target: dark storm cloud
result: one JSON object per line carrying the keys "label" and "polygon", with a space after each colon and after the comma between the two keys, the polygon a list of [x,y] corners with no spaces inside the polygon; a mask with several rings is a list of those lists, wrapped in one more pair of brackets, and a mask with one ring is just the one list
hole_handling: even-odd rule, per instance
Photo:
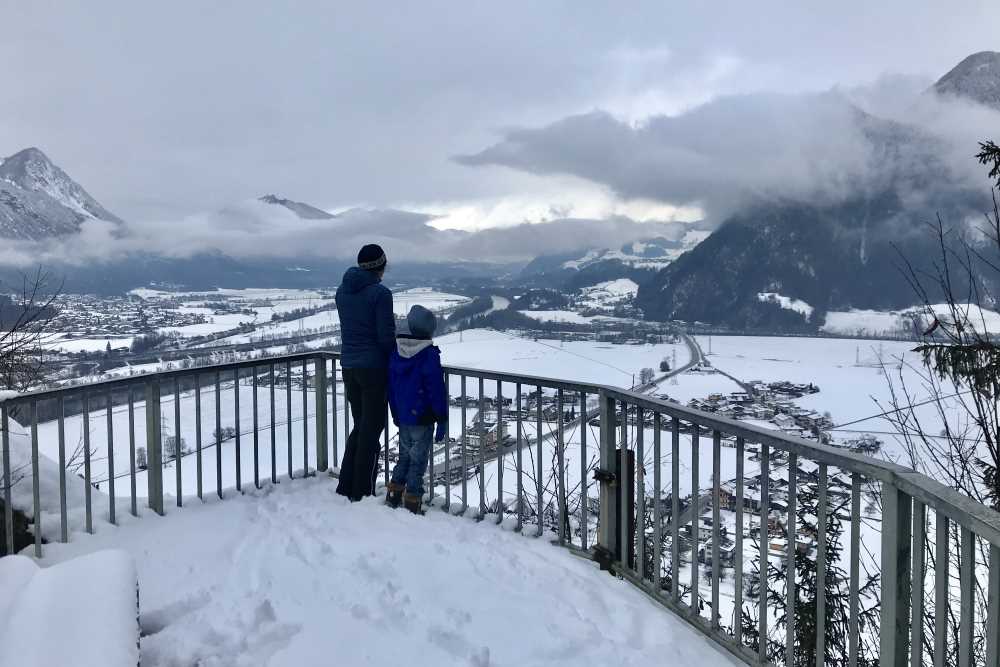
{"label": "dark storm cloud", "polygon": [[[678,116],[655,116],[635,126],[602,112],[572,116],[541,128],[509,130],[499,142],[478,153],[457,157],[455,161],[468,166],[499,165],[538,174],[569,174],[607,185],[626,198],[640,197],[683,205],[699,205],[717,220],[742,203],[778,197],[826,204],[891,187],[929,187],[924,181],[944,177],[948,186],[977,187],[974,154],[977,140],[990,136],[1000,125],[1000,112],[958,101],[937,99],[896,80],[885,80],[888,91],[872,85],[860,90],[798,95],[758,94],[722,97]],[[863,106],[887,115],[873,117]]]}

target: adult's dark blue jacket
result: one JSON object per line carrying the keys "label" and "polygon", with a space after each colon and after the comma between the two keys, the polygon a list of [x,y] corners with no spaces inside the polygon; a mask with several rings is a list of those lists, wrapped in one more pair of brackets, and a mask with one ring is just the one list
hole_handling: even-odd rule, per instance
{"label": "adult's dark blue jacket", "polygon": [[389,365],[389,404],[395,422],[402,425],[425,425],[447,421],[448,411],[447,395],[440,358],[440,351],[431,340],[400,336],[397,340],[397,347],[392,352]]}
{"label": "adult's dark blue jacket", "polygon": [[345,273],[335,298],[340,321],[342,346],[341,359],[343,368],[386,368],[394,346],[395,324],[391,292],[383,285],[375,273],[352,266]]}

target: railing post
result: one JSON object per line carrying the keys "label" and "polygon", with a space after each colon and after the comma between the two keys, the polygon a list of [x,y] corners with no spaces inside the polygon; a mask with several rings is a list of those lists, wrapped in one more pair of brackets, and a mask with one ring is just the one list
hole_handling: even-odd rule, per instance
{"label": "railing post", "polygon": [[164,514],[163,497],[163,486],[161,416],[160,404],[161,390],[159,380],[155,379],[146,382],[146,396],[145,413],[146,429],[148,506],[154,511],[160,515]]}
{"label": "railing post", "polygon": [[882,483],[882,500],[883,510],[882,533],[881,624],[880,665],[887,667],[906,667],[909,657],[910,611],[910,570],[912,515],[912,498],[889,483]]}
{"label": "railing post", "polygon": [[615,552],[620,539],[618,518],[618,502],[617,485],[614,477],[610,474],[616,467],[616,437],[614,400],[602,390],[599,395],[600,425],[600,448],[599,493],[600,508],[597,538],[597,544],[594,548],[595,558],[601,565],[602,569],[608,569],[613,561]]}
{"label": "railing post", "polygon": [[316,467],[319,472],[324,472],[328,470],[327,400],[327,373],[325,357],[320,356],[315,359],[315,402],[316,424],[316,450],[317,462]]}

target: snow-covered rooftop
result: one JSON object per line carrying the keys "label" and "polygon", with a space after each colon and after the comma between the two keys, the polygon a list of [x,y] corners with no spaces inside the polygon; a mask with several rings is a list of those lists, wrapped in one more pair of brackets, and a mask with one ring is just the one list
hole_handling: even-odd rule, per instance
{"label": "snow-covered rooftop", "polygon": [[214,664],[251,665],[577,665],[582,662],[614,665],[697,664],[701,667],[738,664],[695,631],[627,583],[600,572],[595,565],[541,539],[525,536],[487,522],[451,517],[435,508],[422,517],[388,509],[377,498],[351,505],[334,493],[335,484],[327,477],[289,482],[225,501],[191,502],[183,509],[169,508],[167,516],[123,517],[119,527],[97,521],[97,535],[73,534],[69,544],[48,544],[43,564],[48,565],[108,547],[122,548],[135,558],[140,582],[143,665]]}

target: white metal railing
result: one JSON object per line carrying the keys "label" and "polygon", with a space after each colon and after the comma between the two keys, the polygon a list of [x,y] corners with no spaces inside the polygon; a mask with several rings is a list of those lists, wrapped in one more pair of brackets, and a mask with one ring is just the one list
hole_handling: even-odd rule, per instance
{"label": "white metal railing", "polygon": [[[1000,664],[1000,514],[911,469],[609,386],[448,366],[444,374],[456,414],[447,439],[430,457],[428,502],[451,513],[488,517],[539,536],[550,529],[557,542],[631,582],[747,664],[842,664],[847,665]],[[225,498],[223,443],[233,438],[236,492],[244,488],[242,455],[253,456],[253,484],[277,483],[280,464],[289,479],[328,471],[351,427],[347,401],[338,406],[338,354],[314,352],[125,378],[76,387],[23,394],[0,402],[6,549],[13,545],[8,416],[31,427],[34,554],[40,557],[43,549],[39,487],[39,422],[56,421],[60,478],[60,540],[68,541],[65,418],[82,414],[85,531],[93,531],[91,418],[101,409],[105,425],[107,520],[116,523],[117,478],[129,478],[128,511],[138,517],[136,442],[144,445],[147,507],[162,515],[168,484],[177,505],[205,495],[205,484],[213,481],[218,498]],[[179,445],[182,423],[192,419],[179,397],[194,394],[196,478],[185,480],[181,461],[175,461],[173,485],[165,478],[164,421]],[[115,406],[127,415],[129,471],[118,476],[114,462],[127,445],[114,442]],[[302,408],[301,469],[293,464],[293,404]],[[846,586],[844,616],[833,615],[835,600],[825,592],[831,580]],[[830,558],[838,543],[827,531],[847,523],[848,556]],[[387,477],[394,448],[388,424],[383,436],[381,470]],[[232,429],[231,437],[223,428],[222,398],[232,382]],[[202,402],[213,402],[215,431],[206,438]],[[241,413],[241,383],[249,381],[252,405]],[[276,433],[283,425],[287,451],[278,453]],[[136,427],[136,397],[143,401],[144,424]],[[173,415],[160,411],[164,396],[173,396]],[[808,501],[816,516],[800,516]],[[863,513],[862,497],[877,508]],[[284,424],[275,418],[283,398]],[[702,466],[712,467],[707,485]]]}

